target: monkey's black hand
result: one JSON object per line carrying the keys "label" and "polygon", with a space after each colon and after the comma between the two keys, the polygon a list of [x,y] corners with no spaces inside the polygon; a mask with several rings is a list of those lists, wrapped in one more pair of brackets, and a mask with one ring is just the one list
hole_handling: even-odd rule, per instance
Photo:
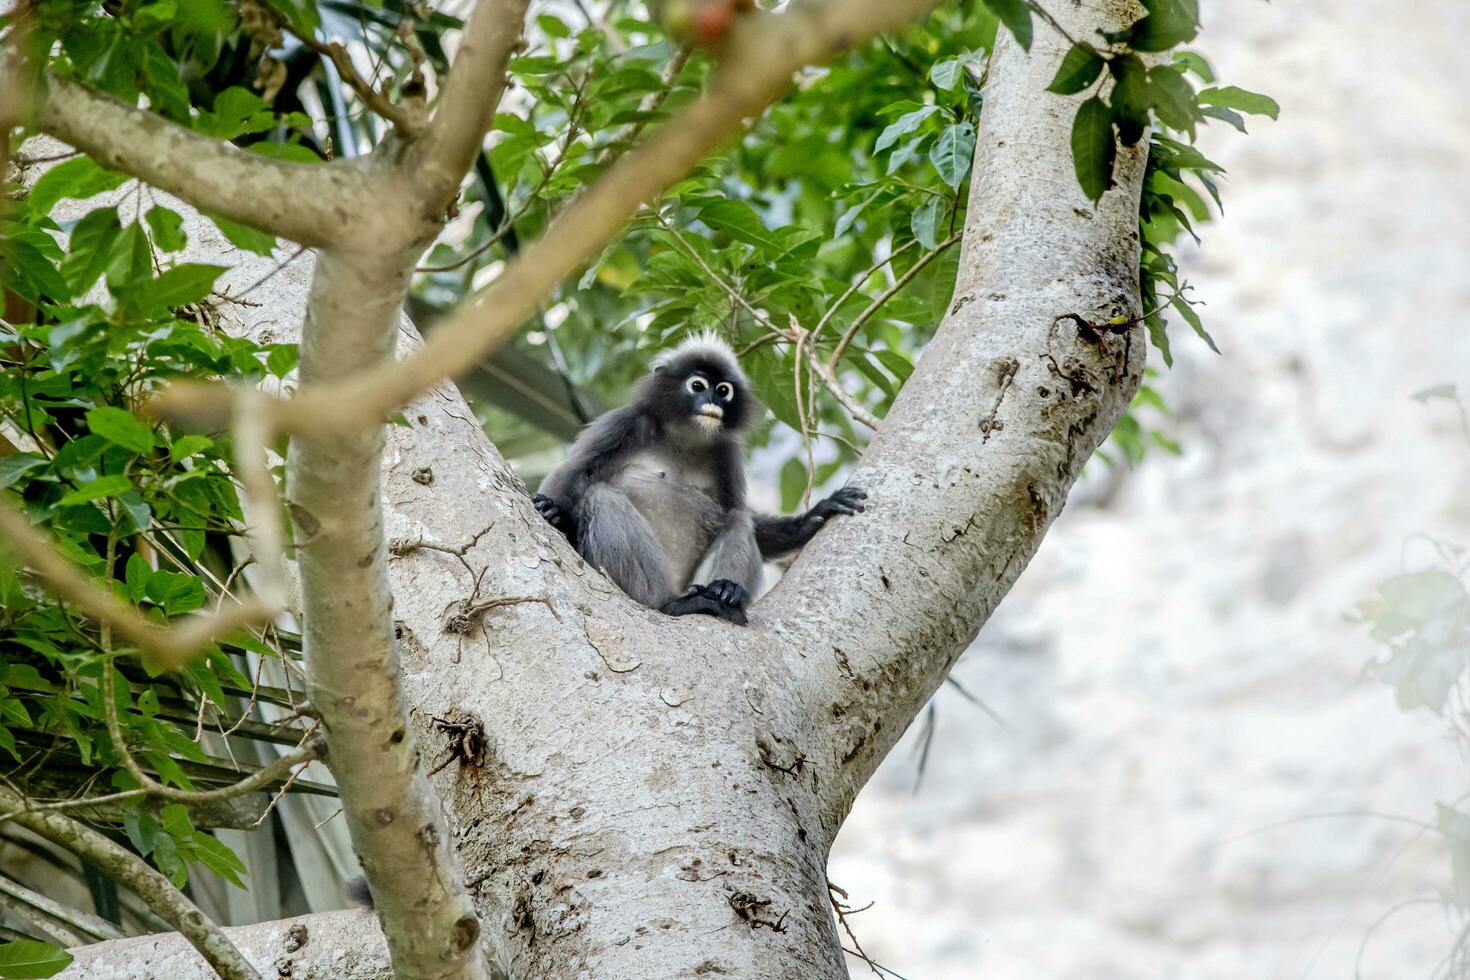
{"label": "monkey's black hand", "polygon": [[676,616],[695,614],[711,615],[739,625],[747,625],[745,609],[749,602],[748,592],[736,582],[721,579],[704,586],[692,586],[682,595],[669,600],[660,607],[660,611],[667,615]]}
{"label": "monkey's black hand", "polygon": [[702,594],[724,606],[743,611],[749,604],[750,598],[746,589],[736,582],[726,579],[718,579],[703,587]]}
{"label": "monkey's black hand", "polygon": [[559,506],[553,499],[546,495],[539,493],[533,496],[533,503],[540,514],[547,522],[570,539],[574,538],[575,528],[570,514]]}
{"label": "monkey's black hand", "polygon": [[840,515],[851,515],[865,510],[866,491],[855,487],[846,487],[836,491],[812,507],[806,516],[820,523],[825,523],[830,517]]}

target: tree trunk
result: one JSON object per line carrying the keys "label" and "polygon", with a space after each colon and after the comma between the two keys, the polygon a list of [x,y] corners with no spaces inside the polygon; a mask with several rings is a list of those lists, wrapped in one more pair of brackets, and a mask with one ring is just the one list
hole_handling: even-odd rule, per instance
{"label": "tree trunk", "polygon": [[[855,796],[1032,556],[1085,461],[1127,405],[1141,374],[1145,347],[1140,328],[1091,343],[1065,315],[1096,323],[1139,312],[1137,210],[1144,163],[1142,146],[1120,152],[1114,186],[1094,208],[1079,192],[1068,139],[1077,100],[1045,93],[1066,45],[1040,22],[1030,55],[1003,35],[992,60],[956,295],[949,314],[852,478],[870,492],[870,512],[828,526],[741,628],[705,617],[667,618],[632,603],[537,516],[521,486],[451,385],[443,385],[405,410],[407,426],[389,425],[381,484],[398,657],[414,738],[434,765],[458,747],[469,750],[433,777],[491,955],[514,978],[648,977],[837,978],[847,976],[827,896],[826,854]],[[369,976],[371,956],[352,913],[305,917],[310,939],[292,976]],[[224,308],[226,330],[293,341],[309,263],[300,262],[251,297],[267,309]],[[159,952],[173,940],[146,938],[84,949],[67,976],[200,976]],[[1052,10],[1074,37],[1125,27],[1139,12],[1126,0],[1093,0]],[[282,923],[230,931],[252,956],[281,956]],[[309,603],[308,614],[350,631],[353,616],[330,590]],[[317,951],[340,942],[353,967],[331,975]],[[231,272],[232,283],[254,282],[263,271],[251,260]],[[189,226],[193,261],[216,246]],[[304,456],[292,462],[294,487],[317,464]],[[405,324],[398,352],[418,343]]]}

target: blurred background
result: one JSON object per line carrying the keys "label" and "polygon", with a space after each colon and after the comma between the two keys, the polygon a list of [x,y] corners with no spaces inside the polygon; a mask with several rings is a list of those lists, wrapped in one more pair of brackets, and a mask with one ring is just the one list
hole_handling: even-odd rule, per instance
{"label": "blurred background", "polygon": [[[916,786],[924,723],[918,721],[860,798],[833,852],[830,875],[855,905],[876,904],[850,921],[869,956],[908,978],[1402,980],[1465,976],[1464,910],[1453,907],[1451,846],[1467,872],[1467,839],[1437,832],[1438,803],[1463,805],[1468,790],[1464,707],[1400,709],[1394,685],[1367,668],[1391,651],[1347,615],[1394,576],[1446,567],[1470,541],[1470,442],[1454,402],[1415,394],[1451,382],[1470,387],[1470,108],[1460,88],[1470,10],[1450,2],[1201,0],[1202,45],[1220,75],[1279,100],[1280,121],[1252,120],[1250,138],[1205,131],[1200,148],[1227,168],[1224,218],[1202,230],[1203,250],[1181,241],[1180,259],[1224,356],[1184,343],[1156,384],[1175,411],[1183,458],[1156,457],[1124,473],[1094,463],[1035,559],[953,675],[1003,720],[1003,728],[951,687],[941,690],[921,784]],[[1432,594],[1433,576],[1399,583]]]}
{"label": "blurred background", "polygon": [[[1470,918],[1470,591],[1470,415],[1470,103],[1461,92],[1470,10],[1449,0],[1200,0],[1203,32],[1178,71],[1192,89],[1236,84],[1279,101],[1280,119],[1196,111],[1200,152],[1224,166],[1220,217],[1205,165],[1171,179],[1161,164],[1191,127],[1157,129],[1145,204],[1145,307],[1169,300],[1177,269],[1222,355],[1195,339],[1179,306],[1147,318],[1156,340],[1170,318],[1173,369],[1151,348],[1148,388],[1085,475],[1032,565],[859,800],[831,856],[830,879],[845,892],[852,945],[905,980],[1467,980]],[[775,420],[753,439],[752,490],[759,507],[789,511],[842,481],[868,433],[810,380],[801,405],[787,322],[824,323],[845,392],[881,417],[949,304],[957,257],[950,231],[962,213],[995,16],[970,0],[800,76],[796,88],[548,300],[517,340],[459,381],[498,447],[533,488],[585,421],[621,398],[652,354],[700,326],[731,336]],[[428,333],[446,309],[495,278],[583,186],[705,85],[714,59],[671,43],[639,0],[537,0],[510,88],[454,220],[420,267],[408,313]],[[360,83],[443,72],[470,0],[270,0],[276,35],[238,30],[239,4],[191,0],[167,26],[118,25],[117,4],[49,4],[60,28],[119,33],[118,52],[162,36],[151,77],[98,55],[96,84],[240,145],[303,161],[369,152],[386,133],[329,55],[328,39],[342,39]],[[285,794],[165,822],[126,807],[88,815],[173,875],[212,917],[236,924],[343,906],[356,865],[327,772],[318,765]],[[123,718],[158,774],[184,763],[197,786],[223,785],[293,745],[297,638],[286,622],[179,677],[128,676],[161,707]],[[34,792],[62,797],[116,776],[116,760],[87,691],[99,675],[92,649],[56,634],[45,597],[22,597],[0,581],[12,608],[0,653],[29,672],[4,721],[20,744],[5,779],[63,774]],[[216,488],[197,536],[168,529],[167,470],[139,488],[137,601],[179,615],[227,591],[243,566],[224,452],[198,445],[169,464],[201,470]],[[108,924],[54,930],[26,888],[136,932],[159,926],[135,900],[71,857],[8,827],[0,831],[0,934],[86,941],[112,934]],[[7,389],[0,379],[0,446],[10,490],[86,559],[87,535],[58,501],[69,474],[40,450],[84,432],[76,407],[53,400],[40,438],[19,431],[33,394]],[[43,357],[20,367],[101,401],[113,396],[105,331],[69,331],[5,310]],[[121,342],[142,353],[171,331],[197,352],[192,371],[287,379],[296,361],[290,344],[223,346],[166,309]],[[218,228],[234,247],[289,264],[299,252],[228,221]],[[171,252],[167,207],[142,237]],[[59,225],[71,230],[96,200],[57,206]],[[119,184],[80,170],[78,199]],[[160,356],[138,384],[173,376],[179,365]],[[47,282],[0,282],[34,301]],[[30,145],[36,166],[66,159]]]}

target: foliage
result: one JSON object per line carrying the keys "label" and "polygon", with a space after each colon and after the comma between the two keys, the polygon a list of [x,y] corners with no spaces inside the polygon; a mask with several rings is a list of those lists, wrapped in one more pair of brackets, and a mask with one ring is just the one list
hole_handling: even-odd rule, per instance
{"label": "foliage", "polygon": [[[47,170],[24,197],[10,202],[0,225],[0,281],[6,300],[0,331],[0,484],[7,499],[49,532],[64,555],[161,623],[214,604],[238,571],[227,542],[243,517],[227,463],[228,439],[170,433],[137,413],[149,390],[182,377],[227,377],[250,382],[294,367],[295,347],[257,345],[211,329],[221,268],[173,259],[188,242],[181,217],[145,187],[78,155]],[[134,788],[104,724],[103,671],[117,669],[116,702],[123,736],[146,771],[165,784],[187,789],[225,785],[241,777],[241,768],[206,749],[199,733],[241,725],[241,732],[265,733],[265,725],[239,718],[241,701],[289,703],[280,694],[262,690],[239,669],[245,652],[274,658],[277,646],[242,631],[175,674],[155,677],[127,648],[42,590],[8,557],[0,561],[0,768],[8,782],[44,799]],[[192,823],[186,808],[133,801],[108,809],[138,850],[180,886],[194,861],[238,885],[245,867],[230,850]],[[201,126],[221,126],[225,116],[265,102],[240,89],[240,98],[222,92]],[[241,246],[261,245],[258,232],[221,227]],[[115,37],[107,50],[123,51],[129,43]],[[81,207],[70,202],[105,194]],[[292,741],[284,729],[273,740]]]}
{"label": "foliage", "polygon": [[[1470,749],[1470,548],[1430,538],[1436,559],[1430,566],[1381,581],[1373,594],[1359,603],[1350,618],[1368,627],[1370,637],[1382,645],[1383,651],[1368,666],[1368,672],[1394,689],[1401,710],[1430,710],[1442,718],[1452,739],[1464,749]],[[1437,803],[1435,827],[1449,851],[1451,883],[1441,900],[1461,921],[1470,909],[1470,813],[1463,798],[1451,804]],[[1431,386],[1413,397],[1422,403],[1449,401],[1456,408],[1466,441],[1470,447],[1470,415],[1454,384]],[[1460,976],[1470,949],[1466,931],[1460,931],[1456,947],[1446,959],[1446,976]]]}
{"label": "foliage", "polygon": [[47,943],[31,940],[19,940],[0,945],[0,977],[4,980],[36,980],[53,976],[69,966],[73,957],[64,950]]}
{"label": "foliage", "polygon": [[[604,404],[621,396],[651,353],[693,329],[716,328],[735,344],[778,425],[767,437],[787,453],[782,503],[792,507],[793,470],[808,458],[784,432],[827,434],[813,478],[818,485],[852,461],[867,435],[800,365],[787,327],[799,324],[823,358],[840,348],[840,381],[865,408],[882,417],[911,371],[913,361],[946,311],[959,255],[950,244],[964,214],[987,60],[1000,21],[1024,39],[1038,5],[1019,1],[942,7],[924,25],[914,26],[803,74],[797,89],[758,119],[737,145],[692,174],[561,292],[527,337],[531,350],[544,345],[570,382]],[[470,192],[496,220],[479,222],[462,243],[444,242],[431,251],[419,289],[432,302],[448,305],[541,229],[581,185],[615,159],[633,131],[665,117],[694,93],[711,68],[701,51],[684,63],[651,23],[628,13],[608,25],[622,43],[610,45],[599,30],[560,21],[510,67],[518,89],[497,116],[488,163],[500,190],[482,183]],[[1167,247],[1210,217],[1206,195],[1218,205],[1220,168],[1190,145],[1199,124],[1215,117],[1237,124],[1236,110],[1274,112],[1274,102],[1238,89],[1195,89],[1188,78],[1215,81],[1204,57],[1189,51],[1134,78],[1139,51],[1156,52],[1195,36],[1193,11],[1155,3],[1151,22],[1099,47],[1076,45],[1053,86],[1058,91],[1106,90],[1079,111],[1096,120],[1077,148],[1083,187],[1102,193],[1108,184],[1115,137],[1131,144],[1149,132],[1151,154],[1140,218],[1145,323],[1166,364],[1172,362],[1166,319],[1174,312],[1214,349]],[[1136,462],[1150,445],[1176,451],[1174,441],[1141,419],[1163,418],[1157,393],[1145,392],[1113,438],[1114,454]],[[525,431],[493,415],[492,435]],[[657,101],[672,67],[672,95]]]}
{"label": "foliage", "polygon": [[[1028,0],[970,0],[800,75],[794,91],[752,122],[740,140],[676,186],[549,301],[518,345],[528,365],[565,379],[570,412],[619,399],[653,352],[700,328],[718,329],[736,346],[777,424],[756,438],[778,460],[782,505],[789,509],[855,458],[867,435],[803,366],[794,331],[823,359],[833,357],[839,381],[861,406],[881,418],[901,389],[951,299],[989,55],[1001,28],[1028,47],[1037,32],[1055,30],[1043,6]],[[222,268],[177,260],[189,237],[182,218],[147,188],[80,155],[58,163],[5,210],[0,228],[0,359],[0,492],[52,535],[66,556],[160,623],[201,610],[241,583],[232,543],[242,519],[225,436],[175,435],[139,411],[150,390],[174,378],[288,379],[296,363],[295,347],[234,340],[210,328],[214,311],[234,299],[215,290]],[[202,133],[269,156],[307,162],[369,152],[386,132],[320,49],[331,38],[348,39],[360,74],[393,100],[426,68],[442,78],[458,19],[405,0],[44,0],[28,5],[28,39],[49,69]],[[247,676],[248,658],[292,656],[290,636],[238,633],[183,671],[160,676],[5,559],[0,575],[0,774],[47,799],[133,788],[105,726],[103,672],[115,669],[122,736],[144,767],[165,784],[187,788],[228,784],[240,770],[206,746],[202,731],[288,742],[294,733],[265,724],[262,704],[290,706],[291,696]],[[643,134],[697,95],[715,65],[712,51],[679,49],[639,2],[617,2],[602,24],[567,15],[566,5],[533,5],[529,47],[510,62],[511,87],[459,207],[464,218],[426,256],[414,292],[423,320],[477,288]],[[1199,124],[1218,119],[1243,130],[1240,113],[1276,114],[1270,99],[1216,83],[1205,59],[1187,50],[1148,68],[1142,58],[1193,40],[1198,24],[1192,0],[1146,0],[1147,16],[1119,35],[1073,45],[1051,89],[1084,94],[1072,140],[1079,184],[1094,201],[1108,191],[1117,147],[1149,139],[1150,157],[1140,217],[1145,323],[1166,364],[1171,360],[1165,319],[1174,311],[1213,348],[1167,248],[1218,208],[1220,169],[1191,145]],[[206,814],[133,800],[92,815],[179,884],[196,863],[239,885],[245,865],[209,832]],[[533,479],[555,442],[543,408],[496,400],[512,412],[484,410],[492,437]],[[1135,463],[1150,445],[1177,452],[1176,444],[1142,420],[1166,413],[1156,389],[1145,383],[1113,438],[1115,453]],[[272,236],[222,218],[214,222],[235,247],[269,256]]]}

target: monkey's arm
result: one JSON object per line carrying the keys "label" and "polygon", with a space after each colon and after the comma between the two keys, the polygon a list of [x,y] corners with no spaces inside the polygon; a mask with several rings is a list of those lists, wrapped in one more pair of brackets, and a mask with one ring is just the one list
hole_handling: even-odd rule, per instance
{"label": "monkey's arm", "polygon": [[769,560],[801,549],[832,516],[853,514],[865,510],[866,491],[851,487],[838,490],[814,506],[804,514],[792,517],[769,515],[756,515],[755,520],[756,541],[762,557]]}
{"label": "monkey's arm", "polygon": [[577,540],[577,523],[580,504],[589,486],[609,475],[623,459],[647,445],[652,435],[650,422],[631,408],[621,408],[606,413],[595,420],[579,435],[566,461],[544,479],[533,501],[541,515],[575,544]]}

